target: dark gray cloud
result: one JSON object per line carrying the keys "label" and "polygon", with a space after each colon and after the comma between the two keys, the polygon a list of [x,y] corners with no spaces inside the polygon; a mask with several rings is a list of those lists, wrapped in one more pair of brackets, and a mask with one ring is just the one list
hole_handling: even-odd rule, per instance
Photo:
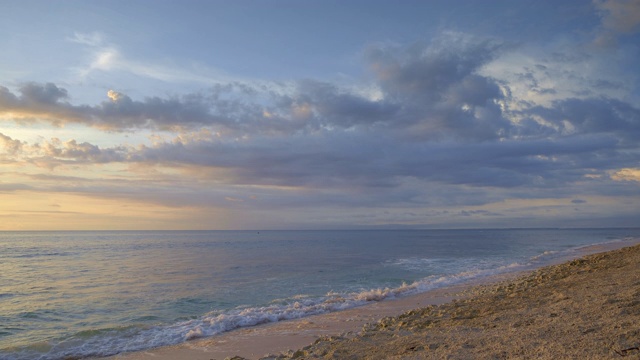
{"label": "dark gray cloud", "polygon": [[[637,158],[617,148],[618,142],[612,137],[574,136],[564,139],[541,139],[462,143],[452,141],[423,143],[403,142],[392,136],[368,134],[333,134],[329,137],[296,136],[277,141],[270,138],[255,139],[250,142],[233,142],[211,141],[187,142],[174,141],[143,148],[130,157],[130,161],[145,162],[225,169],[230,183],[284,186],[311,187],[317,189],[341,189],[347,191],[357,190],[368,194],[402,188],[407,178],[422,183],[465,186],[478,188],[513,189],[512,195],[520,191],[530,194],[548,194],[549,189],[561,189],[585,180],[585,176],[592,174],[606,175],[607,171],[637,164]],[[413,197],[419,197],[421,192],[393,193],[407,200]]]}
{"label": "dark gray cloud", "polygon": [[69,97],[65,89],[57,87],[55,84],[49,83],[42,85],[32,82],[30,83],[26,83],[19,87],[19,91],[22,95],[22,99],[28,102],[31,102],[43,104],[53,104]]}
{"label": "dark gray cloud", "polygon": [[620,136],[629,137],[636,139],[640,133],[640,109],[636,108],[629,104],[615,99],[598,98],[596,99],[569,99],[557,102],[553,106],[547,114],[546,118],[559,124],[563,120],[569,121],[579,132],[586,133],[615,133]]}
{"label": "dark gray cloud", "polygon": [[[84,105],[75,106],[64,100],[68,99],[66,90],[50,83],[44,84],[30,83],[20,87],[17,96],[5,87],[0,87],[0,111],[18,119],[28,118],[49,121],[55,124],[76,123],[108,130],[152,129],[169,130],[180,128],[191,129],[207,126],[240,133],[290,133],[302,130],[316,130],[323,127],[349,128],[361,124],[370,125],[380,121],[391,121],[399,105],[381,101],[372,101],[340,89],[331,84],[308,80],[297,82],[293,95],[278,95],[269,91],[258,93],[256,89],[240,84],[213,87],[210,91],[166,98],[148,97],[141,101],[132,99],[125,94],[111,90],[107,94],[110,99],[94,106]],[[306,107],[307,114],[302,115],[296,112],[296,107]]]}
{"label": "dark gray cloud", "polygon": [[451,88],[473,75],[478,68],[485,64],[496,56],[501,44],[493,40],[478,39],[463,35],[450,33],[429,44],[417,44],[408,48],[384,47],[373,47],[366,53],[370,68],[379,80],[386,92],[402,99],[409,98],[428,102],[441,101]]}
{"label": "dark gray cloud", "polygon": [[468,217],[473,216],[504,216],[503,214],[492,212],[485,210],[463,210],[459,212],[458,216],[464,216]]}
{"label": "dark gray cloud", "polygon": [[84,105],[74,105],[66,101],[69,97],[66,90],[51,83],[42,84],[28,83],[18,88],[18,95],[13,94],[7,87],[0,87],[0,113],[18,118],[38,119],[56,124],[77,123],[108,130],[122,130],[146,128],[155,129],[190,128],[215,125],[232,128],[241,127],[243,121],[250,122],[262,113],[255,104],[245,104],[239,100],[219,98],[220,93],[226,91],[233,96],[235,86],[219,89],[213,89],[210,94],[188,94],[183,96],[170,98],[148,97],[142,101],[134,100],[125,94],[110,90],[106,95],[111,99],[94,106]]}
{"label": "dark gray cloud", "polygon": [[[117,162],[123,162],[127,160],[127,155],[128,149],[123,146],[104,149],[87,142],[77,143],[75,139],[62,143],[58,139],[45,144],[42,148],[44,155],[52,159],[56,159],[61,162],[84,163],[95,164]],[[55,164],[56,161],[48,160],[47,163]]]}
{"label": "dark gray cloud", "polygon": [[478,70],[498,55],[504,45],[492,39],[481,39],[459,34],[449,33],[428,45],[418,44],[408,48],[382,47],[371,48],[366,55],[369,67],[380,85],[385,97],[399,104],[402,110],[393,120],[391,127],[403,129],[414,138],[423,139],[458,138],[469,140],[482,140],[498,138],[508,132],[511,125],[503,116],[497,102],[504,97],[496,80],[479,75]]}
{"label": "dark gray cloud", "polygon": [[349,93],[330,83],[310,80],[299,81],[295,96],[280,100],[280,104],[287,106],[293,106],[297,104],[309,104],[315,113],[314,120],[321,126],[334,126],[342,128],[349,128],[360,125],[371,126],[380,123],[392,122],[400,109],[401,105],[396,103],[383,100],[373,101],[357,95]]}
{"label": "dark gray cloud", "polygon": [[51,83],[41,84],[32,82],[21,85],[18,89],[19,95],[15,95],[6,87],[0,86],[0,115],[6,117],[7,114],[17,118],[17,120],[28,119],[34,119],[44,115],[46,120],[56,124],[65,123],[70,121],[75,122],[84,120],[75,107],[67,102],[62,101],[68,98],[67,91]]}

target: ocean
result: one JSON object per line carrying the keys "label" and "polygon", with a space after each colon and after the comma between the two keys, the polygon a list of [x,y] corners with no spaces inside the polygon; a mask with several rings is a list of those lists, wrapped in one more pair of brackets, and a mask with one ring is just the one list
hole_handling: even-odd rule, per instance
{"label": "ocean", "polygon": [[637,243],[640,239],[640,228],[632,229],[545,229],[318,231],[127,231],[61,232],[0,232],[0,360],[57,359],[103,356],[176,344],[197,338],[212,336],[239,328],[347,309],[498,274],[537,268],[562,259],[580,256],[589,245]]}

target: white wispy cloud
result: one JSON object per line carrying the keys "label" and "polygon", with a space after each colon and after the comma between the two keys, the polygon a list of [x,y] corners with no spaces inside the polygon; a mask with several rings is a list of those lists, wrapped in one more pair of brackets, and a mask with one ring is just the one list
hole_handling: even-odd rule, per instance
{"label": "white wispy cloud", "polygon": [[76,33],[68,40],[89,47],[89,64],[76,66],[76,72],[81,80],[89,77],[97,71],[109,73],[120,72],[147,78],[171,83],[178,82],[185,82],[211,85],[215,83],[228,82],[240,79],[234,79],[229,75],[221,71],[202,64],[163,64],[143,59],[136,59],[123,53],[121,49],[116,44],[106,41],[106,37],[100,33],[82,34]]}
{"label": "white wispy cloud", "polygon": [[67,40],[72,42],[89,46],[94,47],[102,46],[105,42],[105,35],[99,32],[85,33],[78,32],[74,32],[73,36],[67,37]]}

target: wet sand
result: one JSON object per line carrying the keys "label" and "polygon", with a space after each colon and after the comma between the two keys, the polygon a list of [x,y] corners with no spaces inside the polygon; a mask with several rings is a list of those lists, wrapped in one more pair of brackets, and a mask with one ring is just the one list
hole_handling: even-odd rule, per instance
{"label": "wet sand", "polygon": [[[220,360],[229,358],[266,359],[500,359],[526,358],[547,359],[569,358],[596,359],[640,358],[640,245],[592,255],[522,274],[511,274],[501,279],[493,278],[490,283],[459,286],[437,290],[397,300],[387,301],[339,312],[233,331],[220,336],[188,342],[180,345],[115,356],[110,359],[126,360],[213,359]],[[607,248],[584,249],[585,252],[603,251]]]}

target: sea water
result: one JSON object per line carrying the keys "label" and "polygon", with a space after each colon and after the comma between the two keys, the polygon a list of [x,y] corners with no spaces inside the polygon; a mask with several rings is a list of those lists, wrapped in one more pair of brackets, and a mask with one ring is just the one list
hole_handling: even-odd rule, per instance
{"label": "sea water", "polygon": [[561,258],[579,256],[581,249],[589,245],[619,242],[632,243],[640,241],[640,229],[510,229],[504,230],[291,231],[186,231],[0,232],[0,359],[56,359],[103,356],[184,342],[195,338],[211,336],[239,328],[340,310],[412,294],[496,274],[539,267]]}

